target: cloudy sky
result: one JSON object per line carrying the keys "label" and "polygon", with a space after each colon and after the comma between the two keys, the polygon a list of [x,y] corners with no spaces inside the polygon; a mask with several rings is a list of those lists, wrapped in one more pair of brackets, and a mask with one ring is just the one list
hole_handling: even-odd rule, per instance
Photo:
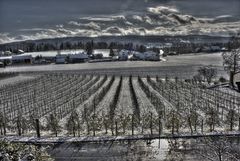
{"label": "cloudy sky", "polygon": [[90,36],[113,35],[181,35],[194,34],[217,35],[226,36],[236,34],[240,32],[240,0],[0,0],[0,43],[3,43],[22,40],[60,37],[75,36]]}

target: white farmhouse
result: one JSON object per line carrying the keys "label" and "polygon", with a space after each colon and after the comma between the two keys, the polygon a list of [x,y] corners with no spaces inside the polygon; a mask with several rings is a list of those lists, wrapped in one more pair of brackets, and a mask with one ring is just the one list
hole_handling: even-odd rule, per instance
{"label": "white farmhouse", "polygon": [[5,51],[4,54],[6,56],[12,55],[12,52],[10,51]]}
{"label": "white farmhouse", "polygon": [[118,54],[118,60],[124,61],[128,60],[128,56],[129,56],[131,52],[128,50],[122,49],[124,50],[121,50]]}

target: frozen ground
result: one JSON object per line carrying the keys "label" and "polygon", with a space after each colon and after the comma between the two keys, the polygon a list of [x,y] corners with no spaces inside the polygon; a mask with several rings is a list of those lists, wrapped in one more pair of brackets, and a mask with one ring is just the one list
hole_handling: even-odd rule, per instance
{"label": "frozen ground", "polygon": [[21,66],[14,66],[1,69],[0,68],[0,72],[8,72],[13,71],[17,72],[36,71],[70,71],[68,70],[78,71],[96,74],[118,74],[127,75],[131,74],[136,75],[159,75],[166,76],[164,75],[183,77],[187,77],[194,75],[199,66],[207,65],[211,65],[215,66],[218,70],[219,76],[225,76],[226,72],[223,70],[221,53],[212,53],[208,54],[202,53],[198,53],[197,55],[193,54],[173,56],[166,57],[167,61],[163,62],[136,61],[125,61],[109,62],[93,63],[71,64],[57,65],[53,64],[49,65]]}

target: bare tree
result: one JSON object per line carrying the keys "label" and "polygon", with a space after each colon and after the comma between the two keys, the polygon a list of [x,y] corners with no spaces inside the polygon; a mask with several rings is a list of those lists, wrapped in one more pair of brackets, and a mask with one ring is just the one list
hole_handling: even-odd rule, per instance
{"label": "bare tree", "polygon": [[197,84],[202,82],[203,78],[202,75],[200,75],[199,73],[193,76],[193,82]]}
{"label": "bare tree", "polygon": [[199,156],[205,160],[214,161],[238,161],[240,158],[239,153],[239,149],[238,145],[230,141],[225,137],[213,137],[209,138],[205,138],[197,141],[201,141],[197,144],[196,143],[195,151]]}
{"label": "bare tree", "polygon": [[208,110],[206,112],[206,122],[209,127],[210,131],[211,132],[215,130],[215,127],[218,123],[219,125],[219,120],[218,111],[217,113],[216,109],[212,108],[208,108]]}
{"label": "bare tree", "polygon": [[240,48],[236,49],[235,49],[230,52],[224,52],[222,55],[223,59],[223,63],[225,70],[229,72],[230,76],[229,75],[230,79],[230,84],[233,88],[234,86],[234,76],[239,73],[240,73]]}
{"label": "bare tree", "polygon": [[226,117],[226,124],[229,125],[229,130],[232,131],[234,127],[234,125],[237,123],[234,123],[238,120],[237,117],[236,113],[234,109],[230,109],[227,114]]}
{"label": "bare tree", "polygon": [[166,127],[171,129],[172,135],[176,134],[174,133],[177,132],[178,134],[179,130],[179,129],[181,125],[181,119],[179,113],[172,109],[171,109],[168,115],[167,114],[167,118]]}
{"label": "bare tree", "polygon": [[66,124],[66,128],[71,135],[72,133],[75,138],[76,135],[76,131],[78,131],[78,136],[80,133],[80,119],[78,114],[76,110],[73,110],[71,113],[70,117],[68,118]]}
{"label": "bare tree", "polygon": [[50,131],[54,132],[54,133],[56,137],[58,136],[58,132],[59,132],[61,127],[60,127],[59,123],[59,119],[58,119],[57,115],[53,114],[50,114],[48,118],[47,116],[47,129],[52,130]]}
{"label": "bare tree", "polygon": [[199,75],[202,76],[203,76],[204,80],[206,80],[209,84],[213,81],[211,80],[217,76],[217,69],[211,66],[202,66],[204,67],[200,67],[198,70]]}

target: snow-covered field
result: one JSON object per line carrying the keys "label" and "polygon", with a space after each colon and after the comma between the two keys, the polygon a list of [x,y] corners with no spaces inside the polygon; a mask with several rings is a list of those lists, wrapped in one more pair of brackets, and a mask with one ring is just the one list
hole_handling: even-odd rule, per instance
{"label": "snow-covered field", "polygon": [[190,54],[184,55],[172,56],[166,57],[167,61],[154,62],[144,61],[130,61],[112,62],[90,63],[74,64],[56,65],[54,64],[46,65],[22,66],[15,66],[4,68],[0,68],[0,72],[27,72],[31,71],[35,72],[40,71],[78,71],[84,73],[108,74],[129,75],[131,74],[136,76],[151,75],[156,76],[154,75],[159,75],[163,76],[168,75],[171,77],[177,76],[181,78],[185,77],[186,78],[192,77],[196,72],[199,67],[205,65],[211,65],[215,66],[218,70],[218,76],[225,76],[228,74],[224,70],[222,66],[222,58],[221,53],[212,53],[208,54],[204,53],[199,53],[197,54]]}
{"label": "snow-covered field", "polygon": [[[40,56],[40,55],[44,57],[53,57],[57,55],[58,53],[58,51],[44,51],[40,52],[28,52],[21,55],[32,55],[32,57]],[[85,52],[84,51],[83,49],[77,49],[75,50],[61,50],[61,52],[60,53],[64,55],[65,54],[73,54],[81,52]],[[98,54],[96,53],[100,53],[103,54],[104,57],[108,57],[109,55],[109,49],[96,49],[95,48],[94,53]]]}
{"label": "snow-covered field", "polygon": [[[214,65],[218,70],[218,76],[226,76],[226,72],[222,69],[222,60],[220,52],[215,54],[184,55],[167,57],[167,61],[155,62],[136,61],[92,63],[57,65],[25,66],[1,68],[0,72],[21,72],[18,76],[0,80],[0,96],[1,100],[0,109],[1,112],[0,119],[6,120],[6,134],[16,136],[20,134],[18,129],[22,129],[21,136],[36,136],[35,124],[34,119],[39,118],[41,126],[40,131],[42,137],[52,137],[56,135],[56,129],[50,126],[52,123],[57,129],[57,135],[61,137],[75,136],[94,136],[96,137],[116,135],[120,137],[131,135],[152,134],[158,135],[161,130],[161,136],[176,135],[196,135],[203,132],[205,134],[211,131],[218,133],[219,132],[238,131],[239,99],[239,95],[227,90],[219,89],[218,93],[214,90],[206,90],[197,88],[193,85],[188,85],[184,82],[175,84],[174,79],[167,82],[164,79],[167,74],[170,79],[178,75],[180,82],[182,78],[189,78],[196,73],[197,69],[203,65]],[[150,147],[145,141],[136,142],[129,144],[122,143],[100,144],[81,144],[81,149],[73,144],[65,144],[55,148],[49,149],[49,153],[55,158],[59,160],[64,160],[70,157],[77,160],[105,160],[120,160],[124,159],[136,160],[140,158],[144,158],[152,161],[175,157],[175,153],[169,155],[170,144],[169,140],[161,140],[159,149],[159,140],[153,140]],[[195,156],[190,153],[185,153],[185,160],[196,160]],[[73,111],[76,111],[78,119],[71,123]],[[231,114],[229,109],[234,109],[233,120],[230,119]],[[129,75],[133,75],[132,80],[132,90],[131,88]],[[139,119],[136,119],[136,111],[139,112]],[[134,103],[133,91],[135,93],[136,99]],[[157,74],[161,82],[155,78]],[[4,132],[4,127],[0,126],[2,132]],[[234,127],[230,131],[230,124]],[[112,76],[114,76],[113,82],[111,84]],[[54,118],[51,122],[51,114]],[[150,79],[145,76],[151,75]],[[115,96],[118,91],[119,96]],[[120,80],[122,75],[122,83]],[[18,124],[19,120],[22,124]]]}

